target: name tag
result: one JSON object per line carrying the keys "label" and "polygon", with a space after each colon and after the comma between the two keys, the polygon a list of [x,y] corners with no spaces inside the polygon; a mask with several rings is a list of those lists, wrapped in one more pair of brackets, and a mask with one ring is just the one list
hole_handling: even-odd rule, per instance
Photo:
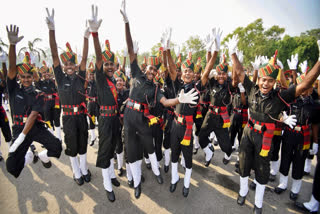
{"label": "name tag", "polygon": [[133,105],[134,109],[140,110],[140,104],[134,103],[134,107]]}

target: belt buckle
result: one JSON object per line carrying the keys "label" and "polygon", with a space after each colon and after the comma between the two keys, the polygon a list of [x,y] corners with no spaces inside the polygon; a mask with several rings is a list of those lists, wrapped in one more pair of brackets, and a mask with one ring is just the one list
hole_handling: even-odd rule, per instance
{"label": "belt buckle", "polygon": [[299,132],[301,131],[301,127],[297,127],[297,126],[293,129]]}
{"label": "belt buckle", "polygon": [[133,108],[137,110],[140,110],[140,104],[134,103]]}
{"label": "belt buckle", "polygon": [[23,117],[23,123],[26,123],[27,119],[27,117]]}
{"label": "belt buckle", "polygon": [[78,112],[78,107],[74,107],[74,112]]}
{"label": "belt buckle", "polygon": [[52,95],[48,95],[48,99],[52,99]]}
{"label": "belt buckle", "polygon": [[215,108],[214,111],[215,113],[219,113],[219,108]]}
{"label": "belt buckle", "polygon": [[261,131],[262,127],[262,126],[258,124],[254,124],[254,129],[259,130],[257,131]]}
{"label": "belt buckle", "polygon": [[178,122],[183,123],[183,117],[178,116],[180,117],[178,117]]}
{"label": "belt buckle", "polygon": [[241,113],[241,110],[237,110],[238,113]]}
{"label": "belt buckle", "polygon": [[118,113],[116,109],[114,112],[116,115]]}

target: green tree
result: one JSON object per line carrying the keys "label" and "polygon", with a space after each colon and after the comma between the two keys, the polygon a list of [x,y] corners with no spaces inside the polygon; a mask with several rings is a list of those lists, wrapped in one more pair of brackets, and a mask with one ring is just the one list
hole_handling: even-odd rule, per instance
{"label": "green tree", "polygon": [[48,57],[47,56],[46,51],[44,49],[37,47],[37,43],[42,41],[42,39],[38,38],[36,38],[32,41],[28,41],[28,45],[27,47],[23,47],[19,50],[18,55],[19,55],[23,52],[29,51],[28,52],[31,54],[33,54],[37,56],[38,58],[39,63],[41,59],[41,53],[44,58]]}

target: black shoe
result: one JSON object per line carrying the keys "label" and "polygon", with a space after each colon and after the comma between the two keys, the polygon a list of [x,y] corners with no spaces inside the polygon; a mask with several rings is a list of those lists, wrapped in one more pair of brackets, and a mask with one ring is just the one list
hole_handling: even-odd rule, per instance
{"label": "black shoe", "polygon": [[306,211],[311,213],[315,213],[317,212],[312,212],[307,208],[306,208],[302,202],[295,202],[294,205],[301,210]]}
{"label": "black shoe", "polygon": [[157,177],[156,175],[156,179],[159,184],[163,184],[163,179],[160,173]]}
{"label": "black shoe", "polygon": [[84,184],[84,181],[81,175],[80,179],[79,177],[78,179],[73,176],[74,181],[80,186]]}
{"label": "black shoe", "polygon": [[146,168],[150,170],[151,168],[151,163],[147,163],[146,166]]}
{"label": "black shoe", "polygon": [[218,146],[218,141],[214,141],[214,146]]}
{"label": "black shoe", "polygon": [[308,172],[304,171],[303,174],[305,176],[311,175],[310,174],[310,172]]}
{"label": "black shoe", "polygon": [[119,177],[123,176],[124,171],[123,168],[120,168],[118,171],[118,175]]}
{"label": "black shoe", "polygon": [[296,201],[298,197],[298,194],[294,193],[291,191],[290,190],[290,195],[289,196],[291,200]]}
{"label": "black shoe", "polygon": [[170,190],[169,188],[170,192],[174,192],[176,189],[176,187],[180,179],[180,177],[177,182],[173,184],[170,184]]}
{"label": "black shoe", "polygon": [[52,165],[51,161],[50,161],[46,163],[42,161],[41,160],[42,165],[46,168],[50,168]]}
{"label": "black shoe", "polygon": [[235,166],[237,168],[239,168],[239,161],[236,161]]}
{"label": "black shoe", "polygon": [[135,189],[135,198],[138,199],[140,197],[141,193],[141,182]]}
{"label": "black shoe", "polygon": [[133,180],[132,178],[132,180],[128,180],[128,186],[131,188],[133,188],[134,185]]}
{"label": "black shoe", "polygon": [[246,196],[240,196],[240,194],[238,194],[237,203],[238,204],[241,206],[243,206],[244,205],[246,200]]}
{"label": "black shoe", "polygon": [[224,157],[222,163],[223,161],[224,165],[226,165],[231,161],[229,160],[228,160],[225,158]]}
{"label": "black shoe", "polygon": [[198,148],[196,148],[195,150],[194,148],[193,154],[196,155],[198,151]]}
{"label": "black shoe", "polygon": [[95,142],[96,139],[95,139],[91,141],[90,146],[93,146]]}
{"label": "black shoe", "polygon": [[115,200],[115,195],[113,191],[110,192],[106,190],[106,192],[108,199],[110,202],[114,202]]}
{"label": "black shoe", "polygon": [[[213,152],[214,152],[214,149],[212,145],[210,143],[209,149]],[[218,144],[217,143],[217,145],[218,145]]]}
{"label": "black shoe", "polygon": [[183,189],[182,193],[184,197],[187,197],[189,193],[189,188],[187,188],[183,187]]}
{"label": "black shoe", "polygon": [[111,181],[114,186],[119,187],[120,186],[120,182],[116,179],[118,178],[112,178]]}
{"label": "black shoe", "polygon": [[257,190],[256,189],[256,184],[257,183],[253,182],[249,185],[249,188],[253,191]]}
{"label": "black shoe", "polygon": [[287,189],[281,189],[283,188],[276,187],[274,191],[275,193],[280,194],[286,190]]}
{"label": "black shoe", "polygon": [[210,164],[212,159],[212,158],[208,161],[205,161],[204,164],[207,168]]}
{"label": "black shoe", "polygon": [[143,175],[141,175],[141,182],[144,183],[145,181],[145,179]]}
{"label": "black shoe", "polygon": [[262,208],[258,208],[255,204],[254,207],[253,213],[256,214],[262,214]]}
{"label": "black shoe", "polygon": [[274,175],[270,174],[269,179],[270,182],[274,182],[276,178],[276,175]]}
{"label": "black shoe", "polygon": [[84,181],[88,183],[89,182],[91,181],[91,173],[89,169],[88,172],[85,176],[84,174],[83,177]]}
{"label": "black shoe", "polygon": [[33,164],[36,164],[38,162],[39,158],[37,154],[38,153],[34,154],[33,161],[32,160]]}
{"label": "black shoe", "polygon": [[168,166],[164,165],[164,171],[166,174],[169,170],[169,164]]}
{"label": "black shoe", "polygon": [[235,171],[237,174],[240,174],[239,168],[236,168]]}

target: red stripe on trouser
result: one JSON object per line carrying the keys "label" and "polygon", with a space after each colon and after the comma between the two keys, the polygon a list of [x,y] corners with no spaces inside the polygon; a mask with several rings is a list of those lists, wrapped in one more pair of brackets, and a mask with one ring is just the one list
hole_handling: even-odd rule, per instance
{"label": "red stripe on trouser", "polygon": [[306,150],[310,148],[310,127],[309,125],[306,125],[302,126],[302,127],[304,139],[303,150]]}

